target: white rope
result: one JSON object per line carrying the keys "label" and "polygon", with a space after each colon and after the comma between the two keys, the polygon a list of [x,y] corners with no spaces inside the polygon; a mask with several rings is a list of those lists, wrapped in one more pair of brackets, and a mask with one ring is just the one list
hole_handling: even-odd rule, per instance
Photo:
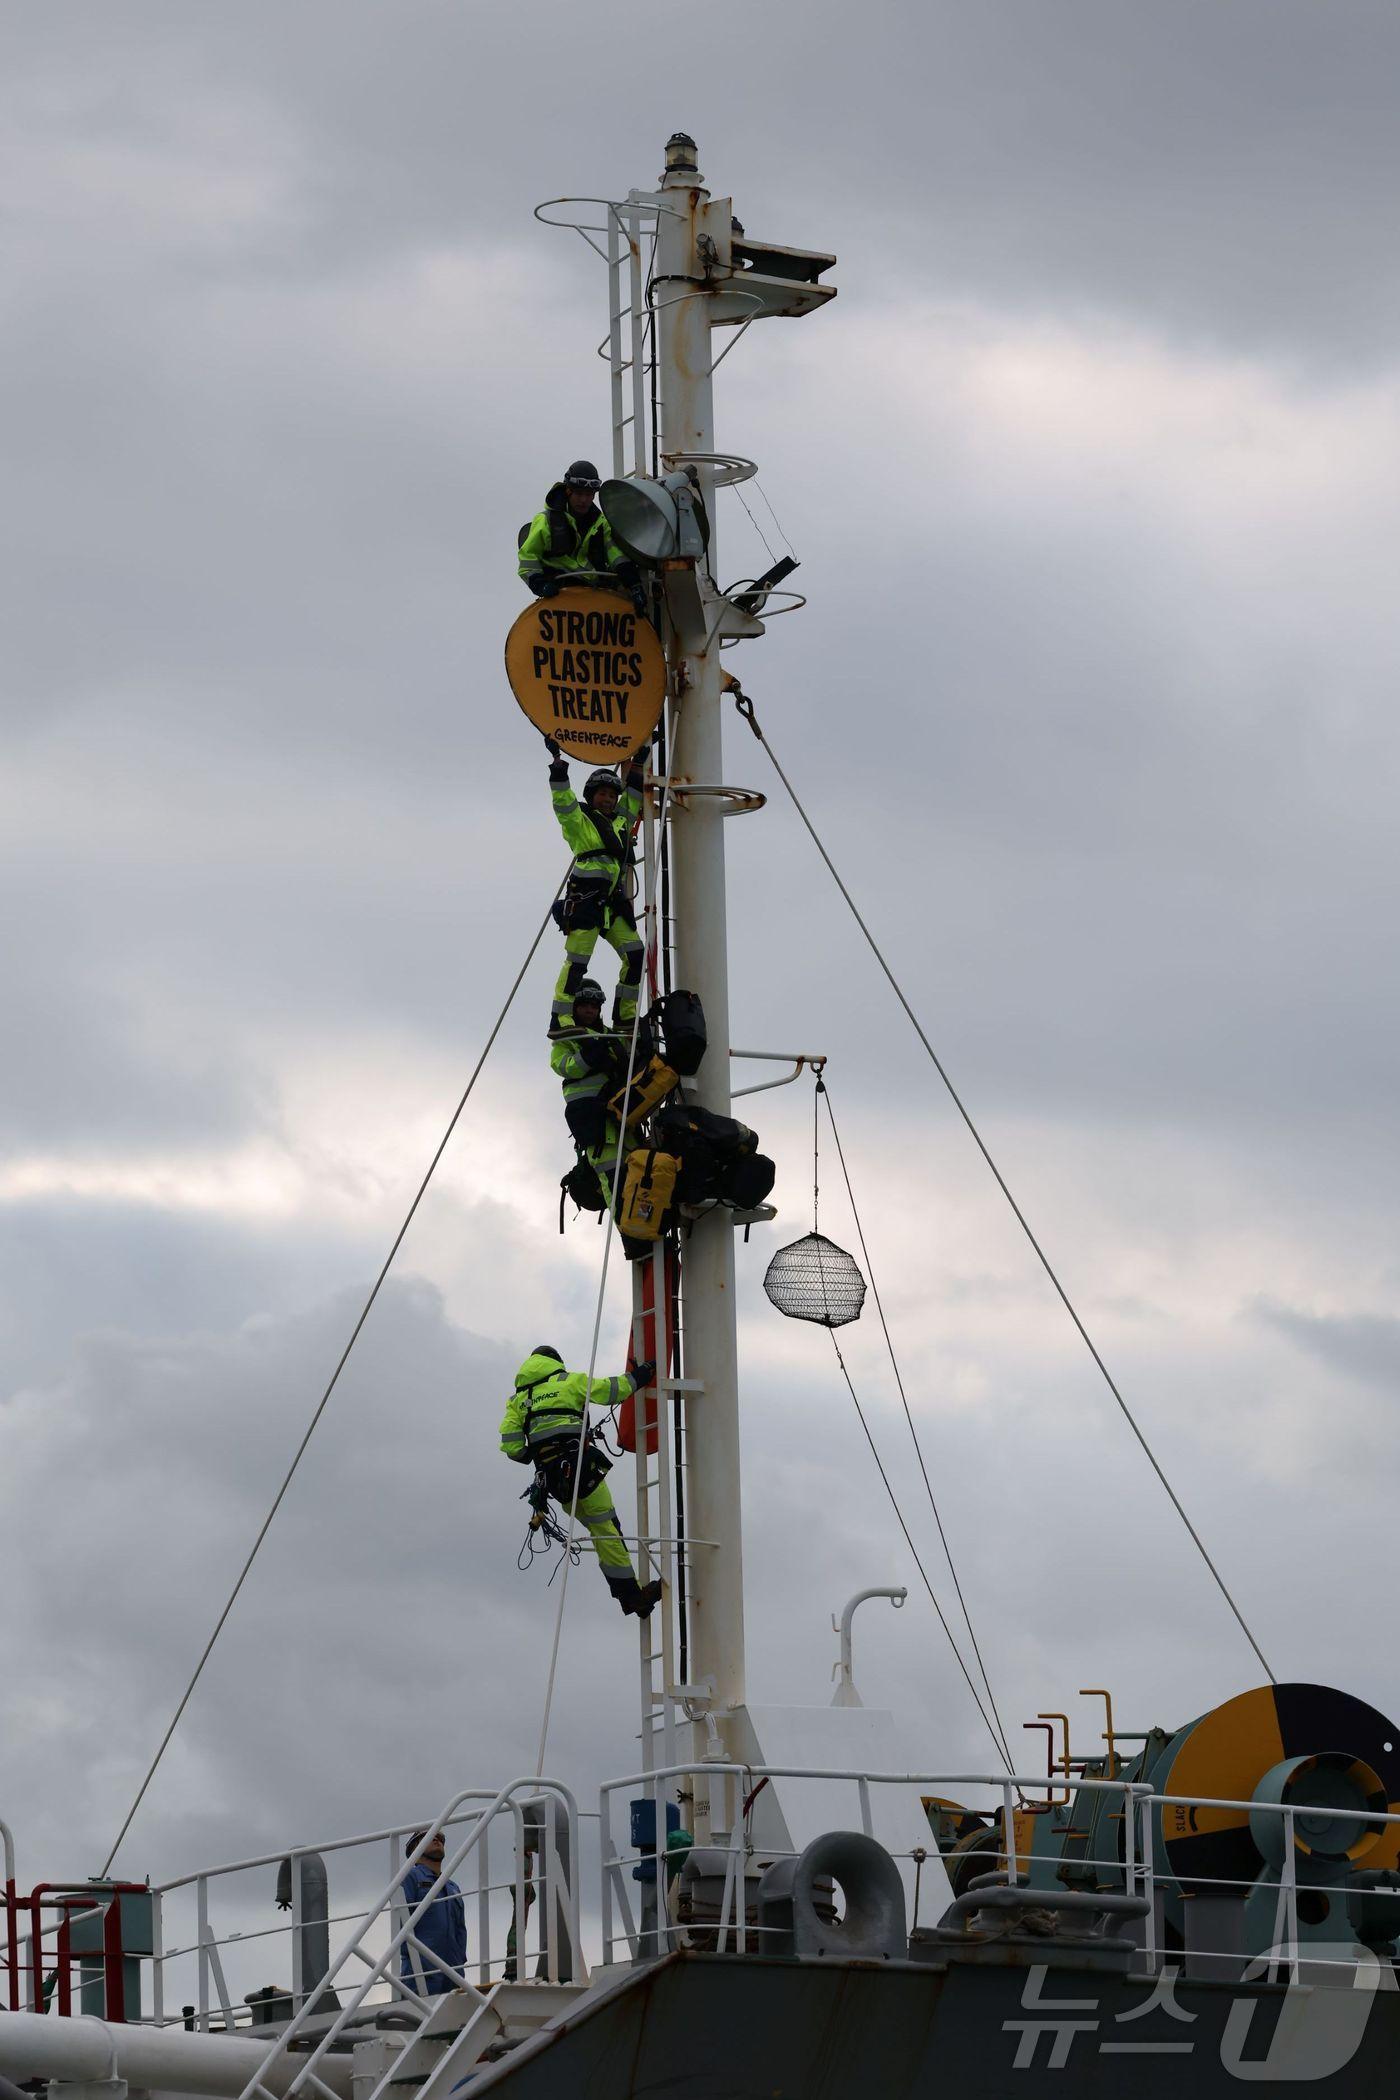
{"label": "white rope", "polygon": [[[328,1403],[431,1180],[458,1123],[552,916],[548,910],[532,941],[499,1014],[331,1376],[305,1430],[226,1601],[104,1863],[99,1879],[105,1879],[185,1710]],[[564,887],[562,880],[555,893],[556,899]]]}
{"label": "white rope", "polygon": [[767,754],[790,799],[946,1089],[1112,1395],[1271,1684],[1278,1682],[1247,1622],[1159,1462],[1014,1196],[821,840],[754,715],[752,703],[733,680],[728,689],[734,694],[740,711]]}
{"label": "white rope", "polygon": [[[630,1103],[643,999],[647,978],[648,947],[655,938],[655,873],[649,862],[647,870],[647,895],[642,918],[651,922],[643,946],[643,963],[630,1041],[627,1071],[618,1129],[617,1157],[614,1165],[599,1286],[597,1296],[564,1552],[563,1570],[554,1626],[537,1755],[536,1778],[543,1775],[570,1571],[577,1510],[589,1420],[589,1408],[600,1333],[618,1193],[624,1158],[627,1115]],[[680,708],[678,703],[671,716],[668,740],[668,759],[656,832],[658,840],[664,835],[674,764]]]}

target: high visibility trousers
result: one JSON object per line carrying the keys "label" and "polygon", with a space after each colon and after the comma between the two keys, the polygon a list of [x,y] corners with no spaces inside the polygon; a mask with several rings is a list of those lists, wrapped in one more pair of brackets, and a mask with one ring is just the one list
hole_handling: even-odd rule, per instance
{"label": "high visibility trousers", "polygon": [[635,1019],[643,960],[643,943],[632,920],[630,909],[617,905],[604,906],[601,926],[577,929],[566,936],[566,959],[556,985],[552,1011],[556,1026],[572,1025],[574,997],[588,970],[600,933],[616,951],[621,965],[613,1010],[614,1024],[628,1026]]}
{"label": "high visibility trousers", "polygon": [[[619,1130],[616,1117],[608,1115],[602,1140],[596,1145],[586,1149],[585,1156],[597,1174],[606,1205],[611,1203],[614,1180],[617,1170],[619,1143]],[[619,1176],[618,1185],[621,1194],[621,1181]]]}
{"label": "high visibility trousers", "polygon": [[[577,1518],[587,1529],[594,1546],[599,1565],[611,1585],[615,1578],[633,1576],[632,1562],[620,1531],[620,1526],[608,1485],[604,1480],[589,1495],[580,1495],[577,1505]],[[566,1517],[569,1504],[566,1497],[561,1505]]]}

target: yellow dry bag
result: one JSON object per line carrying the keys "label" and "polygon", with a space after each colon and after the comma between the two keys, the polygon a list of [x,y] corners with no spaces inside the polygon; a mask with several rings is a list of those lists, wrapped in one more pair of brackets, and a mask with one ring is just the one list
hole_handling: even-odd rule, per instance
{"label": "yellow dry bag", "polygon": [[618,1212],[618,1224],[622,1233],[633,1239],[654,1240],[661,1236],[672,1200],[680,1162],[674,1156],[648,1147],[640,1147],[628,1154]]}
{"label": "yellow dry bag", "polygon": [[[641,1072],[634,1075],[629,1100],[626,1127],[630,1130],[676,1087],[679,1075],[658,1057],[653,1056]],[[609,1112],[621,1117],[627,1090],[625,1083],[608,1103]]]}

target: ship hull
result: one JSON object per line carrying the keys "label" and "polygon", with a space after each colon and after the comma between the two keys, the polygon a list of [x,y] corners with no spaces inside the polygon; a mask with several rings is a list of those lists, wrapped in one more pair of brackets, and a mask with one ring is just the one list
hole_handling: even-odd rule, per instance
{"label": "ship hull", "polygon": [[1357,2100],[1390,2090],[1400,2058],[1400,1994],[1379,1991],[1177,1980],[1170,1987],[1085,1967],[797,1961],[676,1953],[630,1974],[472,2080],[471,2097],[498,2089],[515,2100],[863,2100],[1036,2100],[1041,2093],[1082,2100],[1183,2100],[1235,2093],[1242,2082],[1264,2092],[1300,2086]]}

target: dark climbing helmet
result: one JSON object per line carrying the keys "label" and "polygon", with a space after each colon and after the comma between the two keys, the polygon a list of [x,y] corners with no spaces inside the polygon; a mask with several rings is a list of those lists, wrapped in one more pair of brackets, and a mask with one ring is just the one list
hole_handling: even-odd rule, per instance
{"label": "dark climbing helmet", "polygon": [[564,485],[568,488],[577,488],[595,492],[600,488],[600,478],[596,466],[585,458],[572,463],[567,469],[563,477]]}
{"label": "dark climbing helmet", "polygon": [[582,798],[585,806],[590,806],[598,790],[605,786],[610,786],[615,790],[620,790],[620,785],[617,773],[612,768],[603,768],[594,771],[586,781]]}
{"label": "dark climbing helmet", "polygon": [[575,1008],[584,1004],[594,1004],[601,1007],[604,1002],[605,995],[602,986],[590,978],[584,978],[574,995],[573,1004]]}
{"label": "dark climbing helmet", "polygon": [[537,1345],[530,1353],[535,1356],[541,1356],[562,1364],[563,1360],[559,1351],[550,1345]]}

